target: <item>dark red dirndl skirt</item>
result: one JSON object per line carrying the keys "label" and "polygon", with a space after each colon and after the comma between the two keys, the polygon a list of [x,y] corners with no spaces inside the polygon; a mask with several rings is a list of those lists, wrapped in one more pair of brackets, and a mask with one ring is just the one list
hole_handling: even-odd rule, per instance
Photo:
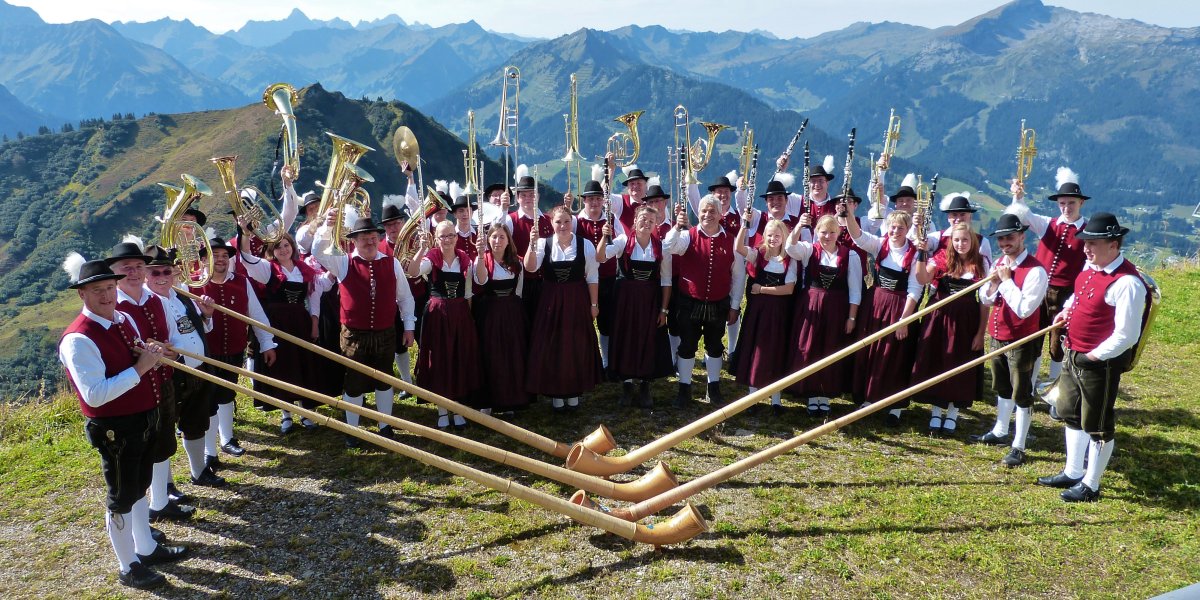
{"label": "dark red dirndl skirt", "polygon": [[579,396],[592,390],[602,380],[602,367],[597,338],[591,315],[587,283],[580,281],[561,283],[543,280],[539,302],[531,332],[529,361],[527,375],[527,389],[530,393],[562,398]]}
{"label": "dark red dirndl skirt", "polygon": [[[342,355],[341,344],[340,302],[339,285],[335,284],[332,288],[321,296],[321,307],[319,321],[319,346],[336,354]],[[346,369],[342,364],[321,356],[314,356],[312,385],[314,390],[324,395],[339,396],[343,393]]]}
{"label": "dark red dirndl skirt", "polygon": [[468,403],[470,393],[479,387],[479,345],[476,330],[468,302],[464,297],[451,299],[432,297],[428,300],[423,319],[416,370],[416,385],[453,400]]}
{"label": "dark red dirndl skirt", "polygon": [[[844,327],[849,315],[848,290],[828,290],[815,286],[807,289],[805,297],[795,299],[790,338],[793,342],[790,348],[787,370],[793,372],[801,369],[848,346],[853,340],[853,334],[846,335]],[[788,392],[804,397],[824,396],[832,398],[848,391],[850,370],[853,361],[847,356],[789,387]]]}
{"label": "dark red dirndl skirt", "polygon": [[[273,366],[268,366],[260,355],[254,362],[256,372],[311,390],[318,387],[315,365],[320,358],[308,349],[301,347],[276,336],[276,359]],[[312,324],[311,317],[303,304],[293,303],[268,303],[263,307],[272,327],[293,335],[302,339],[310,339]],[[267,395],[311,409],[315,407],[317,403],[290,392],[255,381],[254,386],[255,390]],[[277,407],[254,400],[254,406],[262,410],[270,411],[277,410]]]}
{"label": "dark red dirndl skirt", "polygon": [[792,310],[792,296],[752,295],[748,300],[741,326],[735,358],[734,372],[739,384],[760,388],[776,381],[788,373],[788,336]]}
{"label": "dark red dirndl skirt", "polygon": [[[981,318],[980,305],[973,296],[959,299],[933,312],[925,318],[918,342],[917,353],[912,375],[912,383],[923,382],[981,356],[984,349],[972,350],[971,345],[980,325]],[[914,396],[916,400],[945,408],[952,402],[959,408],[968,407],[979,398],[982,388],[982,366],[960,373],[922,391]],[[940,300],[945,297],[939,294],[933,300]]]}
{"label": "dark red dirndl skirt", "polygon": [[478,326],[481,351],[481,388],[476,395],[483,406],[498,409],[509,409],[527,406],[532,398],[526,390],[526,372],[527,326],[521,297],[514,294],[507,296],[495,296],[477,297],[476,302],[481,302],[478,314]]}
{"label": "dark red dirndl skirt", "polygon": [[645,280],[623,279],[617,282],[613,325],[609,349],[609,368],[614,377],[621,379],[639,379],[648,380],[668,376],[675,372],[671,359],[670,344],[667,327],[658,327],[658,320],[662,303],[662,288],[659,279]]}
{"label": "dark red dirndl skirt", "polygon": [[[912,364],[919,327],[909,324],[907,338],[899,341],[893,332],[856,353],[853,368],[854,377],[853,390],[856,400],[874,402],[885,398],[909,386],[911,371],[907,366]],[[859,319],[860,340],[900,320],[907,300],[907,293],[876,288],[873,295],[871,310]],[[909,399],[904,399],[889,408],[903,408],[909,405]]]}

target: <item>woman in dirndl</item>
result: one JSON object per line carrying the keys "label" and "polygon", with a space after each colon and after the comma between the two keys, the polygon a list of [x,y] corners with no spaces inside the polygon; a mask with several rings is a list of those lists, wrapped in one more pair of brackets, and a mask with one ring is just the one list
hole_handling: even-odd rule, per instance
{"label": "woman in dirndl", "polygon": [[[458,235],[453,222],[443,221],[435,227],[436,247],[431,248],[429,234],[422,234],[421,245],[408,268],[408,276],[423,276],[427,279],[429,296],[423,319],[416,370],[417,385],[457,402],[472,403],[472,394],[479,386],[479,344],[468,298],[471,294],[471,264],[466,253],[456,248]],[[452,421],[448,411],[439,406],[438,429],[447,429]],[[454,429],[466,429],[466,419],[455,413],[453,420]]]}
{"label": "woman in dirndl", "polygon": [[[912,382],[925,381],[959,366],[982,355],[986,329],[988,308],[980,302],[977,294],[969,294],[937,309],[924,319],[917,345],[917,355],[912,374]],[[953,225],[949,233],[950,243],[938,249],[926,265],[917,262],[917,278],[924,285],[933,284],[934,292],[930,302],[938,302],[978,281],[990,272],[990,263],[981,253],[978,237],[966,222]],[[982,390],[982,366],[955,375],[915,395],[915,399],[932,404],[929,431],[935,435],[951,435],[955,432],[959,410],[969,406],[980,397]]]}
{"label": "woman in dirndl", "polygon": [[523,268],[510,233],[502,224],[492,225],[479,240],[474,268],[474,281],[477,286],[473,298],[480,349],[481,386],[477,395],[483,405],[482,411],[489,414],[493,411],[508,411],[524,408],[530,403],[530,395],[526,390],[526,370],[527,326],[522,301]]}
{"label": "woman in dirndl", "polygon": [[598,314],[598,265],[593,244],[572,232],[572,216],[566,207],[558,205],[549,212],[554,234],[543,240],[531,231],[531,241],[523,261],[526,272],[541,272],[543,284],[531,331],[530,350],[527,374],[527,389],[531,393],[549,397],[554,411],[577,410],[582,395],[591,391],[602,379],[602,368],[594,320]]}

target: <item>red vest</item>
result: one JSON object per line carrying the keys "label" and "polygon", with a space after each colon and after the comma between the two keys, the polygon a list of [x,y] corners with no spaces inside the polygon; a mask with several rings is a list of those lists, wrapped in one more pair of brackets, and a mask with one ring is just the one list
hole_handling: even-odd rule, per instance
{"label": "red vest", "polygon": [[629,194],[622,194],[623,209],[618,221],[623,225],[626,232],[632,231],[637,208],[640,204],[636,206],[632,204]]}
{"label": "red vest", "polygon": [[1075,280],[1072,304],[1066,315],[1067,341],[1065,346],[1077,352],[1084,353],[1090,352],[1114,333],[1116,308],[1107,304],[1104,299],[1107,289],[1121,277],[1127,275],[1140,276],[1135,266],[1127,259],[1110,274],[1100,270],[1084,270]]}
{"label": "red vest", "polygon": [[736,238],[742,227],[742,220],[741,216],[735,212],[727,212],[720,218],[720,224],[731,237]]}
{"label": "red vest", "polygon": [[[581,216],[577,218],[577,234],[590,241],[598,248],[598,246],[605,220],[593,221]],[[598,274],[600,278],[610,278],[616,276],[617,267],[616,260],[610,256],[607,261],[599,265]],[[632,228],[625,230],[632,235]]]}
{"label": "red vest", "polygon": [[[427,283],[423,277],[406,277],[412,294],[419,305],[421,299],[425,297],[427,293]],[[379,241],[378,251],[389,256],[395,256],[395,249],[392,243],[385,238]]]}
{"label": "red vest", "polygon": [[685,253],[674,257],[674,265],[679,275],[679,284],[682,291],[692,298],[708,302],[720,300],[729,297],[732,284],[732,265],[734,260],[733,245],[733,236],[725,230],[713,238],[701,233],[698,227],[692,227],[689,231],[689,246]]}
{"label": "red vest", "polygon": [[[144,339],[148,339],[163,342],[169,342],[169,337],[165,308],[159,298],[148,290],[141,292],[149,297],[144,304],[138,305],[128,301],[122,301],[118,303],[118,309],[132,317]],[[150,372],[158,377],[161,383],[171,378],[173,369],[166,366],[161,366]]]}
{"label": "red vest", "polygon": [[[115,323],[107,329],[81,313],[63,333],[63,337],[75,333],[82,334],[96,345],[105,364],[105,378],[111,378],[135,365],[136,359],[132,349],[140,339],[128,321],[119,324]],[[85,402],[68,370],[67,376],[79,399],[82,413],[89,418],[117,417],[135,414],[156,408],[160,396],[159,379],[149,374],[141,378],[138,384],[115,399],[99,407],[92,407]]]}
{"label": "red vest", "polygon": [[[1036,311],[1024,319],[1019,318],[1003,299],[999,299],[991,308],[988,330],[993,339],[1003,342],[1011,342],[1025,337],[1034,333],[1039,329],[1040,321],[1040,314]],[[1026,258],[1012,270],[1012,278],[1017,287],[1021,288],[1029,271],[1042,266],[1034,256],[1027,254]]]}
{"label": "red vest", "polygon": [[[248,326],[243,322],[218,311],[213,314],[213,329],[207,335],[209,350],[216,356],[224,356],[240,354],[246,350],[248,339]],[[248,313],[247,279],[242,275],[235,272],[230,280],[222,284],[211,280],[201,288],[201,293],[213,298],[217,304],[243,315]]]}
{"label": "red vest", "polygon": [[357,256],[348,257],[346,277],[340,282],[340,319],[342,324],[351,329],[374,331],[382,331],[394,326],[397,312],[396,292],[398,283],[395,272],[395,257],[381,253],[374,260],[369,261]]}
{"label": "red vest", "polygon": [[473,230],[468,236],[461,236],[456,228],[455,232],[456,238],[456,250],[465,253],[470,261],[474,261],[478,254],[477,243],[478,241],[477,232]]}
{"label": "red vest", "polygon": [[[508,214],[513,225],[512,240],[518,255],[523,257],[528,249],[533,220],[527,217],[522,217],[518,211],[514,211]],[[545,239],[553,235],[553,228],[549,218],[543,214],[537,218],[540,239]],[[540,270],[533,272],[528,272],[525,276],[527,280],[542,279],[542,274]]]}
{"label": "red vest", "polygon": [[1076,238],[1077,229],[1073,224],[1059,223],[1056,219],[1051,221],[1041,239],[1036,252],[1036,258],[1047,268],[1050,286],[1066,287],[1074,285],[1086,261],[1083,251],[1083,241]]}

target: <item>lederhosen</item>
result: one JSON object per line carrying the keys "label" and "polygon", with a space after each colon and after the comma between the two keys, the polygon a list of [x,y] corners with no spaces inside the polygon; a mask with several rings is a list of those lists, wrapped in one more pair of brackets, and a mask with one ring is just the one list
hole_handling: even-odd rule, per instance
{"label": "lederhosen", "polygon": [[[1041,341],[1031,342],[993,358],[990,364],[994,392],[1001,398],[1012,399],[1019,408],[1029,408],[1034,401],[1031,377],[1034,363],[1041,352]],[[1024,319],[1020,319],[1001,297],[997,297],[989,316],[988,334],[998,343],[1005,344],[1031,335],[1039,329],[1040,321],[1036,313]],[[1022,288],[1026,276],[1031,269],[1042,267],[1033,255],[1027,254],[1026,258],[1012,270],[1012,279],[1018,288]]]}
{"label": "lederhosen", "polygon": [[[347,256],[347,271],[341,282],[339,315],[342,326],[340,335],[341,351],[347,357],[387,374],[392,372],[396,341],[397,288],[396,259],[389,255],[382,254],[369,261],[357,256]],[[389,389],[390,385],[354,370],[346,370],[343,390],[351,397],[360,396],[368,392]]]}
{"label": "lederhosen", "polygon": [[[170,459],[175,454],[178,445],[175,433],[177,418],[176,401],[171,381],[174,369],[163,365],[151,371],[148,376],[157,377],[161,398],[159,402],[159,426],[156,431],[152,454],[155,463]],[[133,318],[140,332],[144,332],[145,339],[167,342],[169,338],[164,307],[158,297],[144,288],[141,292],[147,296],[146,301],[140,305],[126,301],[118,302],[118,308]]]}
{"label": "lederhosen", "polygon": [[732,266],[734,261],[731,238],[726,230],[711,237],[703,234],[698,227],[692,227],[689,234],[689,246],[685,254],[676,256],[674,264],[678,266],[679,284],[675,294],[678,298],[675,309],[680,341],[678,353],[680,357],[689,358],[695,356],[700,338],[704,338],[706,354],[712,357],[721,357],[724,351],[723,338],[731,304]]}

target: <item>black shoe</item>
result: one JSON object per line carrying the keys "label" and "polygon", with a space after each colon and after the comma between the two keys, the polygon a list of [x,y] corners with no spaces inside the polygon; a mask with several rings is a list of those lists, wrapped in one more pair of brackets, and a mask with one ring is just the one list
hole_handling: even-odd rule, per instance
{"label": "black shoe", "polygon": [[1013,468],[1024,463],[1026,456],[1024,450],[1016,448],[1011,448],[1008,454],[999,461],[1008,468]]}
{"label": "black shoe", "polygon": [[1069,477],[1063,471],[1055,475],[1039,477],[1036,484],[1048,487],[1066,489],[1081,483],[1082,477],[1076,478]]}
{"label": "black shoe", "polygon": [[772,417],[778,418],[783,416],[785,411],[784,407],[780,404],[771,404]]}
{"label": "black shoe", "polygon": [[901,417],[893,413],[890,412],[885,415],[884,420],[884,426],[891,428],[898,428],[901,422]]}
{"label": "black shoe", "polygon": [[819,404],[809,404],[807,408],[807,415],[810,417],[818,417],[821,413]]}
{"label": "black shoe", "polygon": [[144,566],[139,562],[133,562],[129,571],[119,574],[119,582],[126,586],[138,589],[151,589],[156,588],[166,583],[166,578],[162,575]]}
{"label": "black shoe", "polygon": [[[165,520],[184,521],[190,519],[196,510],[193,506],[168,502],[164,508],[160,510],[151,509],[149,512],[149,522],[157,522]],[[155,563],[146,563],[150,565]]]}
{"label": "black shoe", "polygon": [[680,383],[678,386],[678,390],[676,398],[674,401],[674,405],[677,409],[683,407],[691,403],[692,399],[692,391],[691,393],[692,384],[688,383]]}
{"label": "black shoe", "polygon": [[351,435],[347,434],[344,441],[346,449],[352,449],[359,448],[361,444],[359,439]]}
{"label": "black shoe", "polygon": [[393,428],[389,425],[379,425],[378,432],[379,435],[388,439],[394,439],[394,433]]}
{"label": "black shoe", "polygon": [[167,540],[165,534],[160,530],[154,527],[150,527],[152,539],[159,544],[165,544]]}
{"label": "black shoe", "polygon": [[957,430],[956,426],[957,422],[956,419],[943,418],[940,436],[945,437],[952,437]]}
{"label": "black shoe", "polygon": [[707,384],[707,400],[714,406],[723,406],[725,402],[720,389],[720,382],[711,382]]}
{"label": "black shoe", "polygon": [[206,455],[205,460],[205,465],[207,469],[211,470],[215,473],[222,465],[218,456],[214,455]]}
{"label": "black shoe", "polygon": [[138,560],[145,566],[175,562],[186,558],[189,553],[187,546],[171,546],[162,544],[158,544],[153,552],[149,555],[137,555]]}
{"label": "black shoe", "polygon": [[301,424],[305,429],[310,431],[318,429],[319,425],[315,422],[307,418],[301,418]]}
{"label": "black shoe", "polygon": [[190,500],[190,497],[180,491],[173,482],[168,482],[167,488],[169,500],[176,503],[185,503]]}
{"label": "black shoe", "polygon": [[982,435],[973,435],[969,436],[970,442],[977,443],[988,445],[999,446],[1007,445],[1011,443],[1007,435],[1003,436],[998,436],[989,431]]}
{"label": "black shoe", "polygon": [[653,409],[653,401],[650,394],[650,386],[649,382],[644,380],[640,382],[639,391],[639,407],[645,409]]}
{"label": "black shoe", "polygon": [[625,381],[621,383],[621,392],[618,401],[619,407],[627,407],[631,405],[634,392],[634,384],[630,381]]}
{"label": "black shoe", "polygon": [[1066,502],[1096,502],[1100,496],[1099,490],[1093,490],[1081,481],[1080,482],[1065,490],[1061,494],[1062,500]]}
{"label": "black shoe", "polygon": [[199,477],[191,477],[192,484],[207,487],[223,487],[228,484],[225,479],[215,474],[210,466],[204,469]]}
{"label": "black shoe", "polygon": [[286,435],[294,431],[294,420],[290,418],[286,418],[281,420],[280,429],[280,434]]}
{"label": "black shoe", "polygon": [[227,443],[220,446],[220,450],[235,457],[240,457],[246,452],[240,445],[237,439],[233,438]]}

